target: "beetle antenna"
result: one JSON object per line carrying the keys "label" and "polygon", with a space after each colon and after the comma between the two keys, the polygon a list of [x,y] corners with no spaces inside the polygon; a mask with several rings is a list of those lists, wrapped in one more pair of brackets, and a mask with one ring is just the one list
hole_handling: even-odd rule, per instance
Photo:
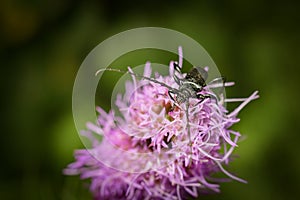
{"label": "beetle antenna", "polygon": [[143,79],[148,80],[161,85],[167,88],[171,91],[176,91],[178,90],[171,87],[166,84],[149,77],[146,77],[142,75],[138,74],[128,71],[121,70],[119,69],[110,68],[106,68],[104,69],[99,69],[95,74],[96,77],[99,73],[106,71],[110,71],[126,74],[134,75],[135,77]]}

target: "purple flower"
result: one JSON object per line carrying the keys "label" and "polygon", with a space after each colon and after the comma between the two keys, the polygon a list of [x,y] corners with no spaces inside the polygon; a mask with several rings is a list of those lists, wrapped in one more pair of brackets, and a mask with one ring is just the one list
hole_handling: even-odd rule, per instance
{"label": "purple flower", "polygon": [[[240,120],[236,116],[242,108],[251,101],[258,98],[257,91],[245,99],[229,99],[222,96],[218,98],[205,98],[200,104],[197,98],[189,98],[189,108],[187,109],[184,103],[175,102],[168,93],[169,89],[163,85],[149,80],[139,80],[132,74],[133,81],[126,84],[126,94],[117,96],[116,105],[121,113],[121,117],[115,115],[113,110],[107,113],[98,107],[99,116],[96,124],[87,123],[88,131],[83,132],[93,143],[93,147],[87,150],[83,149],[75,151],[76,161],[68,166],[64,174],[73,175],[80,174],[82,179],[91,179],[90,189],[96,199],[186,199],[190,197],[198,197],[201,193],[205,193],[210,191],[219,192],[219,185],[224,179],[213,177],[214,173],[221,171],[230,178],[242,182],[247,182],[226,171],[223,166],[230,162],[232,153],[241,134],[229,128]],[[178,86],[173,77],[175,72],[171,61],[169,76],[154,75],[156,80],[178,90]],[[199,92],[203,95],[214,96],[212,88],[221,86],[216,83],[207,85]],[[225,102],[236,102],[237,100],[242,102],[236,109],[229,113],[224,106]],[[151,73],[150,63],[146,63],[144,77],[150,77]],[[179,47],[179,66],[182,66],[182,51]],[[98,134],[103,136],[102,142],[95,138],[92,134]],[[177,74],[180,78],[184,78],[186,74]],[[225,86],[230,86],[234,83],[225,83]],[[129,73],[134,74],[129,67]]]}

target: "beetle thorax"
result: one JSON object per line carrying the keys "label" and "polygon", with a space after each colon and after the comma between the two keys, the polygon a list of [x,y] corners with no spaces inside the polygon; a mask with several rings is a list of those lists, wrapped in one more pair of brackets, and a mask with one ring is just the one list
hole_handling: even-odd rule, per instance
{"label": "beetle thorax", "polygon": [[183,84],[181,85],[180,85],[179,89],[179,93],[177,94],[176,99],[177,103],[182,103],[186,102],[190,98],[195,98],[197,94],[197,92],[193,87],[191,84]]}

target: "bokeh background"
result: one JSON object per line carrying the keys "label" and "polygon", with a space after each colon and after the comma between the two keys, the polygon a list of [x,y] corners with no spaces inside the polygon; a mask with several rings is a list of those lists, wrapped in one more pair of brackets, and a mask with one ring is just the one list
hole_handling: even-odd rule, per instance
{"label": "bokeh background", "polygon": [[[62,174],[62,169],[73,160],[73,150],[82,146],[73,123],[71,105],[72,86],[78,69],[85,56],[100,42],[115,34],[128,29],[145,26],[157,26],[173,29],[186,34],[198,41],[210,54],[225,77],[236,82],[236,86],[227,90],[227,95],[233,97],[248,96],[253,90],[259,90],[261,98],[247,106],[240,114],[241,122],[234,127],[248,138],[240,143],[240,147],[234,152],[240,157],[230,165],[229,169],[250,182],[245,184],[234,182],[221,184],[222,194],[205,196],[199,199],[242,199],[246,200],[259,199],[298,199],[300,186],[300,159],[299,86],[300,73],[299,66],[299,35],[300,9],[298,1],[262,1],[258,0],[246,1],[231,0],[227,1],[131,1],[125,2],[120,0],[84,1],[56,0],[1,0],[0,5],[0,43],[1,77],[0,88],[1,132],[0,199],[71,199],[91,199],[86,181],[80,181],[78,177],[67,177]],[[118,61],[119,65],[140,64],[146,60],[137,53],[132,57]],[[107,108],[111,100],[103,93],[111,91],[109,87],[97,96],[97,103]],[[154,60],[164,62],[170,60],[158,52],[150,52]],[[105,85],[111,85],[108,78]]]}

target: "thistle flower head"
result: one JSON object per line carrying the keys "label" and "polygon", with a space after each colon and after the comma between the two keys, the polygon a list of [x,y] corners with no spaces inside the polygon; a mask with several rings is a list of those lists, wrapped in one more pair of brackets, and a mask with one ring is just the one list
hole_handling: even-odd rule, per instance
{"label": "thistle flower head", "polygon": [[[219,184],[223,179],[212,178],[214,173],[221,171],[230,178],[243,182],[246,182],[224,170],[223,165],[229,163],[233,151],[241,134],[229,128],[240,120],[236,116],[242,108],[252,100],[259,98],[256,91],[250,97],[243,99],[228,99],[223,97],[202,99],[200,103],[198,98],[186,98],[187,104],[177,100],[185,93],[178,93],[173,96],[169,95],[170,87],[180,91],[180,85],[173,79],[176,72],[178,77],[183,80],[186,74],[178,74],[174,69],[173,61],[170,65],[170,74],[166,76],[155,74],[155,82],[150,78],[151,74],[150,63],[146,63],[143,76],[148,78],[138,79],[129,67],[128,70],[133,80],[126,84],[126,94],[119,94],[115,103],[121,113],[121,117],[116,117],[113,110],[107,113],[98,107],[99,116],[96,124],[87,123],[88,131],[84,132],[93,142],[93,148],[86,150],[76,150],[75,155],[76,161],[68,166],[64,173],[69,174],[80,174],[83,179],[91,179],[90,188],[96,199],[185,199],[191,196],[198,197],[201,193],[209,191],[219,192]],[[200,95],[216,97],[211,88],[219,86],[209,84],[198,91]],[[236,109],[229,113],[224,106],[224,102],[243,101]],[[179,47],[179,66],[182,66],[182,49]],[[98,141],[91,133],[103,135],[102,141]],[[233,83],[225,83],[226,87]]]}

